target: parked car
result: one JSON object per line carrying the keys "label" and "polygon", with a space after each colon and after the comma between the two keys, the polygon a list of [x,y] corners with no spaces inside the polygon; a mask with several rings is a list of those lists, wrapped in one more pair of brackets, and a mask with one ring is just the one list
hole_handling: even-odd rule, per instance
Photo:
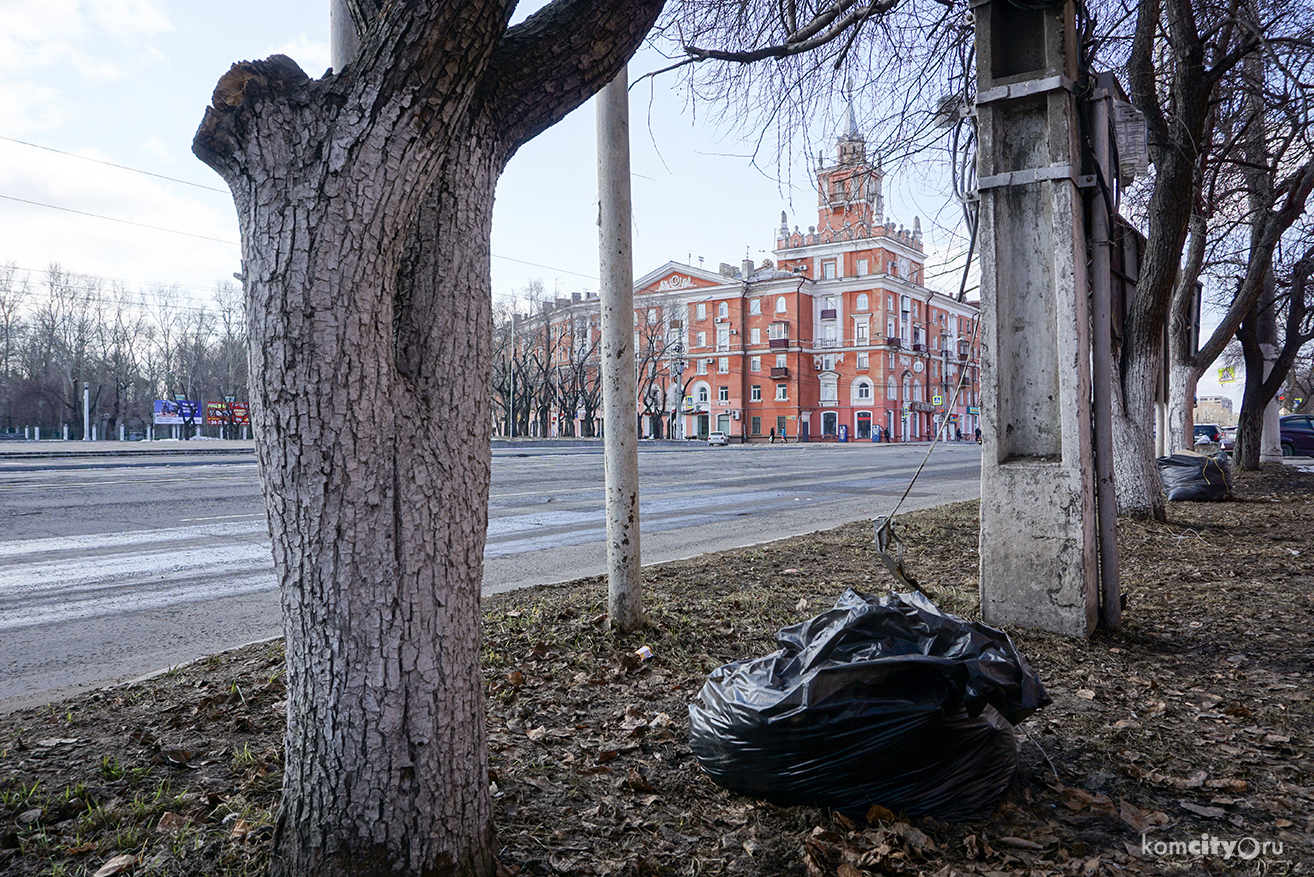
{"label": "parked car", "polygon": [[711,432],[708,436],[707,441],[709,446],[713,446],[718,445],[723,446],[728,445],[728,437],[725,433],[717,431],[719,432]]}
{"label": "parked car", "polygon": [[1222,435],[1220,449],[1225,452],[1230,453],[1234,451],[1237,430],[1237,426],[1223,427],[1221,431]]}
{"label": "parked car", "polygon": [[1314,416],[1306,414],[1296,414],[1280,418],[1280,438],[1283,456],[1314,456]]}
{"label": "parked car", "polygon": [[1222,435],[1220,427],[1216,424],[1194,424],[1194,443],[1198,445],[1202,443],[1212,443],[1217,444],[1221,443]]}

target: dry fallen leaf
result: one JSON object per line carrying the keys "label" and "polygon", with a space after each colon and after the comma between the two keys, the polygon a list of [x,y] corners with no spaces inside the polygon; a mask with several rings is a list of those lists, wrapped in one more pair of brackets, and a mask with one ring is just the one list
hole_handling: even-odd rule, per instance
{"label": "dry fallen leaf", "polygon": [[1212,807],[1197,805],[1191,802],[1179,800],[1179,806],[1188,811],[1204,817],[1213,818],[1222,818],[1226,816],[1226,811],[1220,807]]}
{"label": "dry fallen leaf", "polygon": [[136,856],[129,854],[122,854],[112,858],[106,862],[94,873],[93,877],[110,877],[121,873],[136,864],[138,860]]}
{"label": "dry fallen leaf", "polygon": [[1149,823],[1143,810],[1125,800],[1120,799],[1120,810],[1119,814],[1122,821],[1136,832],[1143,833],[1149,830]]}
{"label": "dry fallen leaf", "polygon": [[878,804],[873,804],[869,809],[866,815],[867,823],[874,825],[881,823],[890,823],[896,821],[896,815],[890,810]]}
{"label": "dry fallen leaf", "polygon": [[184,817],[179,814],[171,812],[167,812],[160,817],[157,824],[157,830],[164,832],[175,832],[186,827],[188,822]]}

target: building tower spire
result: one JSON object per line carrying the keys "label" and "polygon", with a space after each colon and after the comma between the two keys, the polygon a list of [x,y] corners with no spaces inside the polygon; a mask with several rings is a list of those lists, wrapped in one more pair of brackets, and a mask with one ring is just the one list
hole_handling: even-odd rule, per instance
{"label": "building tower spire", "polygon": [[854,88],[851,75],[846,79],[845,91],[847,102],[847,112],[846,127],[843,135],[843,139],[850,140],[858,140],[862,139],[860,133],[857,128],[855,107],[854,100]]}

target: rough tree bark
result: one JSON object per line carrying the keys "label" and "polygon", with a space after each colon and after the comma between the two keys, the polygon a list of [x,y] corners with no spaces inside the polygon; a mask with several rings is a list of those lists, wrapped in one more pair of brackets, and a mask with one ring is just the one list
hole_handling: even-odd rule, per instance
{"label": "rough tree bark", "polygon": [[493,851],[479,662],[479,602],[489,474],[490,236],[493,190],[515,149],[560,119],[616,75],[660,11],[661,0],[561,0],[510,30],[502,3],[440,4],[402,0],[387,5],[356,3],[365,13],[360,53],[341,73],[313,82],[285,56],[236,65],[221,78],[193,145],[195,153],[223,177],[233,192],[242,232],[244,290],[251,335],[252,417],[285,616],[288,682],[287,763],[272,855],[275,875],[435,875],[492,873]]}
{"label": "rough tree bark", "polygon": [[[1257,44],[1251,35],[1231,22],[1218,28],[1202,29],[1190,0],[1143,0],[1137,6],[1137,20],[1127,72],[1132,100],[1145,115],[1149,132],[1149,152],[1155,167],[1155,183],[1147,206],[1146,249],[1137,286],[1126,317],[1124,336],[1114,361],[1113,407],[1114,475],[1120,516],[1164,518],[1165,508],[1156,468],[1153,442],[1156,389],[1164,353],[1162,335],[1191,217],[1193,183],[1212,92],[1219,79]],[[1215,50],[1210,58],[1201,31],[1206,29]]]}

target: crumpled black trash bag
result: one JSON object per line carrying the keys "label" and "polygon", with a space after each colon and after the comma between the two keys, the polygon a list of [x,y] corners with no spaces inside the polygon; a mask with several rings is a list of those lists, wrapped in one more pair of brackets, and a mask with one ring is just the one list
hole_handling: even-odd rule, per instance
{"label": "crumpled black trash bag", "polygon": [[862,817],[874,803],[916,817],[958,820],[988,815],[1005,793],[1017,768],[1017,748],[1012,726],[1051,702],[1037,677],[1003,632],[941,612],[921,594],[897,594],[878,599],[848,589],[829,612],[777,632],[779,651],[760,658],[725,665],[712,672],[690,711],[691,747],[701,766],[718,785],[784,806],[811,804]]}
{"label": "crumpled black trash bag", "polygon": [[1156,461],[1166,499],[1173,501],[1224,501],[1232,498],[1232,480],[1229,463],[1225,454],[1210,456],[1183,453],[1160,458]]}

